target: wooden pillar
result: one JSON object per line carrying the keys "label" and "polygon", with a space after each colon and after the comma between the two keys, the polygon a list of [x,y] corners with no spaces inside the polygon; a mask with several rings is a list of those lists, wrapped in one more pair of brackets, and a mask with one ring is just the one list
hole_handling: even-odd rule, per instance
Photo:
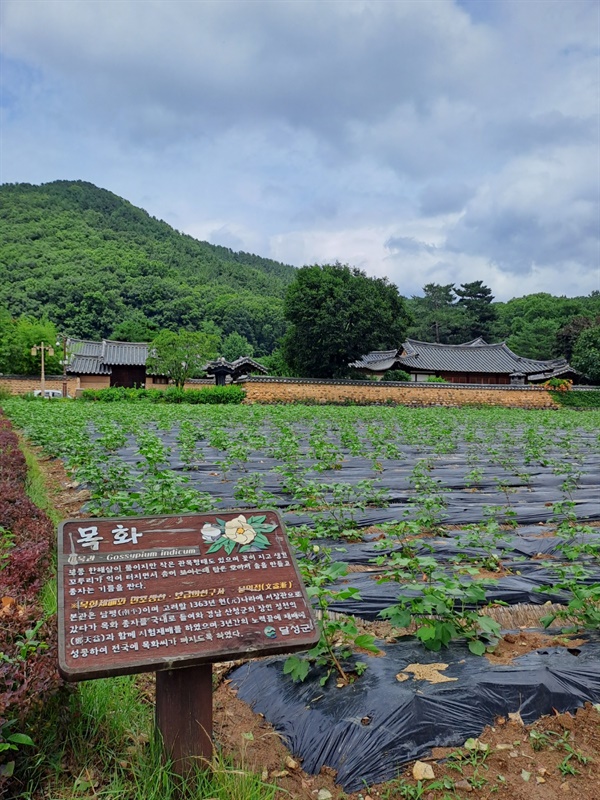
{"label": "wooden pillar", "polygon": [[212,760],[212,663],[203,665],[156,672],[156,725],[161,734],[166,757],[173,761],[173,767],[176,772],[183,775],[189,773],[195,766],[206,767]]}

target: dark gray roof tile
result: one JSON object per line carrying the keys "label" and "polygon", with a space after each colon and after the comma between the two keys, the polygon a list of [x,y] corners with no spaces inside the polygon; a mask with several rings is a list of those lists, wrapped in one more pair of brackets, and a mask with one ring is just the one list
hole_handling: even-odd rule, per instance
{"label": "dark gray roof tile", "polygon": [[526,375],[568,369],[568,364],[563,358],[549,361],[530,359],[518,356],[503,342],[495,344],[488,344],[480,337],[464,344],[458,345],[439,344],[408,339],[403,344],[402,351],[372,351],[348,366],[376,371],[382,371],[395,367],[413,371],[506,374],[522,373]]}

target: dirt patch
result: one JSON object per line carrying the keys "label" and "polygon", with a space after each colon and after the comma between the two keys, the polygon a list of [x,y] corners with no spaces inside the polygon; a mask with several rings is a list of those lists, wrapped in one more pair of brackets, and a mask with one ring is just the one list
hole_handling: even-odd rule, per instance
{"label": "dirt patch", "polygon": [[[510,800],[556,800],[571,796],[584,800],[597,800],[600,796],[600,761],[598,755],[598,741],[600,734],[600,714],[594,706],[588,705],[574,715],[562,714],[543,718],[533,725],[524,727],[516,714],[514,719],[499,719],[494,726],[487,727],[476,741],[487,749],[436,749],[426,761],[433,767],[434,781],[423,781],[426,790],[420,796],[427,800],[472,798],[486,800],[498,797]],[[330,791],[332,800],[359,800],[410,797],[395,790],[393,783],[377,785],[356,793],[346,794],[335,784],[335,772],[325,767],[318,776],[304,774],[300,761],[290,754],[281,738],[263,718],[238,699],[226,680],[214,694],[215,738],[223,752],[280,787],[276,800],[295,798],[315,800],[320,789]],[[405,784],[417,787],[410,764],[400,775]],[[455,794],[450,794],[448,789],[427,789],[445,780],[454,784]]]}
{"label": "dirt patch", "polygon": [[50,458],[43,453],[42,449],[28,443],[28,449],[35,455],[44,478],[45,485],[49,501],[60,515],[65,519],[85,517],[82,508],[91,495],[86,489],[82,489],[78,483],[71,478],[67,472],[63,463],[60,459]]}
{"label": "dirt patch", "polygon": [[[331,800],[388,800],[405,797],[421,797],[425,800],[463,799],[488,800],[498,797],[507,800],[561,800],[573,796],[580,800],[598,800],[600,796],[600,714],[596,707],[588,704],[574,715],[558,714],[543,718],[530,727],[523,726],[517,714],[511,719],[498,719],[495,725],[485,729],[470,749],[438,749],[426,760],[433,768],[435,780],[423,780],[421,791],[412,775],[412,765],[401,771],[399,778],[405,787],[415,787],[412,794],[400,790],[397,782],[373,786],[356,793],[345,794],[335,782],[335,771],[324,767],[319,775],[308,775],[302,770],[301,761],[290,753],[281,737],[266,720],[238,698],[226,676],[233,664],[214,665],[215,685],[213,705],[215,747],[242,767],[256,771],[265,780],[278,786],[277,800],[316,800],[321,790],[328,792]],[[65,519],[85,516],[81,509],[89,495],[70,478],[60,460],[50,459],[32,448],[38,457],[45,480],[50,501]],[[492,664],[506,664],[516,657],[532,650],[552,646],[577,647],[582,641],[525,631],[505,636],[489,659]],[[138,675],[139,684],[146,702],[154,703],[154,674]],[[384,640],[393,639],[391,626],[383,622],[365,625],[365,629]],[[447,788],[435,788],[443,783]]]}
{"label": "dirt patch", "polygon": [[493,666],[510,664],[516,658],[530,652],[541,649],[553,647],[562,647],[575,650],[584,643],[584,640],[565,636],[553,636],[531,631],[522,631],[516,634],[506,634],[498,643],[494,651],[485,655]]}

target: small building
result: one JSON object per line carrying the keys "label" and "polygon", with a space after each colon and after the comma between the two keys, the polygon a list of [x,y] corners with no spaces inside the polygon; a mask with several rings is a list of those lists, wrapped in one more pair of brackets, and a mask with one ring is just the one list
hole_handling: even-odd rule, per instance
{"label": "small building", "polygon": [[[78,389],[96,389],[112,387],[124,387],[128,388],[141,387],[153,382],[147,380],[146,365],[149,347],[147,343],[133,343],[104,340],[98,342],[69,338],[67,344],[69,359],[66,370],[68,374],[78,377]],[[167,383],[166,378],[158,377],[157,383]]]}
{"label": "small building", "polygon": [[[69,360],[66,370],[68,375],[77,376],[77,389],[98,389],[111,387],[140,388],[163,388],[170,382],[165,375],[154,375],[147,373],[146,366],[150,345],[146,343],[133,343],[104,340],[98,342],[71,338],[67,340]],[[217,385],[236,380],[252,372],[267,373],[267,369],[252,358],[243,357],[229,363],[222,358],[209,362],[204,369],[209,376],[214,378]],[[190,386],[207,382],[199,379],[190,379]]]}
{"label": "small building", "polygon": [[216,385],[225,385],[229,382],[234,382],[247,375],[253,372],[260,372],[267,375],[268,370],[258,362],[249,357],[241,357],[231,362],[226,361],[222,356],[221,358],[208,362],[204,369],[207,375],[214,376]]}
{"label": "small building", "polygon": [[452,383],[481,384],[510,384],[541,383],[553,377],[574,379],[578,374],[565,359],[543,360],[529,359],[516,355],[505,343],[489,344],[481,338],[459,345],[452,345],[424,342],[407,339],[399,349],[386,351],[372,351],[349,365],[378,379],[382,379],[386,372],[393,369],[403,370],[410,374],[412,381],[426,381],[431,377],[437,377]]}

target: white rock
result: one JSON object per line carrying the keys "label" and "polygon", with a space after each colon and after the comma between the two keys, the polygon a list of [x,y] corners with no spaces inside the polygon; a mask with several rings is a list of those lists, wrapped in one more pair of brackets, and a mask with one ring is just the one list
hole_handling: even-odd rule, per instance
{"label": "white rock", "polygon": [[430,764],[420,761],[416,761],[413,767],[413,776],[415,780],[430,780],[436,778],[432,767]]}

